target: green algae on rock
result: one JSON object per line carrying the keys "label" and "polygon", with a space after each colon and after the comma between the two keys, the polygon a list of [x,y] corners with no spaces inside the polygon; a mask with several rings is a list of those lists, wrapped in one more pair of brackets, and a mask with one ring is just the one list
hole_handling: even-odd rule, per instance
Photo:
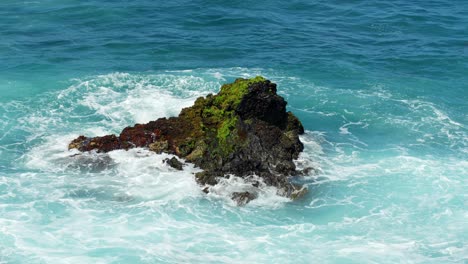
{"label": "green algae on rock", "polygon": [[[89,151],[106,152],[118,149],[127,149],[137,147],[144,147],[156,152],[173,154],[194,164],[204,170],[195,175],[198,183],[205,186],[204,191],[209,193],[209,186],[216,185],[221,178],[233,175],[249,180],[255,174],[265,185],[278,187],[278,194],[295,199],[305,194],[306,188],[289,183],[290,176],[298,174],[293,160],[297,159],[304,147],[298,136],[304,133],[304,129],[298,118],[292,113],[286,111],[286,101],[277,94],[276,85],[259,76],[251,79],[238,79],[233,83],[223,85],[219,93],[215,95],[210,94],[195,101],[193,106],[182,109],[178,117],[163,118],[147,123],[125,128],[119,136],[113,135],[91,138],[80,136],[69,144],[70,149],[75,148],[81,151]],[[231,196],[241,206],[258,196],[254,193]],[[259,188],[258,180],[252,180],[252,187]]]}

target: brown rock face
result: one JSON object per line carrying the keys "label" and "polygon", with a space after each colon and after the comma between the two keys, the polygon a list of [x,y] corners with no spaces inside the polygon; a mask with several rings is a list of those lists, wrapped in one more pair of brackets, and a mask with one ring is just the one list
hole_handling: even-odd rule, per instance
{"label": "brown rock face", "polygon": [[[304,188],[289,183],[289,176],[298,174],[293,160],[298,158],[299,153],[303,150],[303,145],[297,136],[305,132],[300,121],[290,112],[286,111],[286,101],[276,93],[276,85],[261,77],[250,79],[237,79],[234,83],[223,85],[219,94],[198,98],[193,106],[183,109],[178,117],[161,118],[146,124],[137,124],[132,127],[126,127],[118,136],[112,135],[91,138],[80,136],[69,144],[70,149],[75,148],[81,151],[107,152],[118,149],[128,149],[138,147],[144,147],[156,152],[173,154],[194,164],[205,171],[196,174],[197,181],[203,185],[214,185],[218,183],[219,178],[231,174],[245,178],[254,174],[262,179],[265,184],[277,187],[280,195],[295,198],[304,194]],[[257,196],[253,194],[233,194],[233,199],[238,200],[238,204],[245,204]],[[253,187],[258,187],[258,183],[253,182]]]}

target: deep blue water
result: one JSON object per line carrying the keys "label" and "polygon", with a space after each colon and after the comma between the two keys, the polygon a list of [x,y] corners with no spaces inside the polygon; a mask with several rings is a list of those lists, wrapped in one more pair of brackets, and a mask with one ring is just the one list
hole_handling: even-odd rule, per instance
{"label": "deep blue water", "polygon": [[[374,263],[468,263],[468,4],[464,1],[312,1],[147,1],[48,0],[24,1],[2,0],[0,4],[0,263]],[[299,166],[315,166],[319,172],[299,180],[309,186],[309,194],[302,200],[292,202],[275,195],[275,189],[265,188],[259,199],[244,207],[236,207],[228,199],[230,193],[246,187],[235,177],[209,196],[201,192],[191,173],[197,169],[189,166],[183,173],[173,171],[161,163],[166,155],[156,155],[143,149],[112,152],[108,155],[88,154],[76,159],[67,148],[68,142],[79,134],[92,136],[118,132],[125,126],[178,114],[181,108],[192,104],[196,97],[217,91],[222,83],[261,74],[277,83],[279,92],[289,102],[288,107],[302,120],[307,132],[303,137],[306,149],[298,162]]]}

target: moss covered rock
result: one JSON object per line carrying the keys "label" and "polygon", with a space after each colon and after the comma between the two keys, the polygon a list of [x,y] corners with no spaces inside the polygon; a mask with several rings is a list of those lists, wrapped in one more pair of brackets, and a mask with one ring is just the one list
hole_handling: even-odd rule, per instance
{"label": "moss covered rock", "polygon": [[[124,129],[119,136],[113,135],[90,138],[82,136],[78,137],[69,144],[69,148],[75,148],[81,151],[89,151],[106,152],[117,149],[127,149],[137,147],[145,147],[158,153],[168,153],[183,158],[201,168],[203,172],[196,174],[196,180],[202,185],[216,185],[221,178],[231,174],[246,178],[252,175],[256,175],[262,179],[264,184],[277,187],[280,195],[295,198],[304,194],[304,188],[289,183],[289,176],[298,174],[293,160],[298,158],[299,153],[303,150],[303,145],[300,141],[298,135],[304,133],[304,128],[298,118],[292,113],[286,111],[286,101],[277,94],[276,85],[260,76],[250,79],[238,79],[233,83],[223,85],[219,93],[198,98],[193,106],[183,109],[178,117],[163,118],[144,124],[139,124]],[[258,187],[258,183],[253,183],[253,187]]]}

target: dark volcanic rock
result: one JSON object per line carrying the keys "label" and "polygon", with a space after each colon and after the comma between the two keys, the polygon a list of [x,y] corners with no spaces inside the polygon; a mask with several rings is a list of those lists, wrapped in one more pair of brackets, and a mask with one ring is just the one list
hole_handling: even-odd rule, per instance
{"label": "dark volcanic rock", "polygon": [[[201,97],[196,100],[193,106],[183,109],[178,117],[163,118],[144,124],[138,124],[124,129],[119,136],[113,135],[91,138],[81,136],[71,142],[69,148],[75,148],[81,151],[89,151],[106,152],[117,149],[127,149],[137,147],[146,147],[157,153],[170,153],[193,163],[205,171],[196,174],[197,181],[203,185],[214,185],[218,183],[219,178],[231,174],[242,177],[256,175],[263,179],[264,183],[271,186],[276,186],[280,195],[296,198],[304,194],[304,188],[289,183],[289,176],[298,174],[293,160],[298,158],[299,153],[303,150],[303,145],[297,136],[305,132],[300,121],[290,112],[286,111],[286,102],[281,96],[277,95],[276,85],[261,77],[250,79],[237,79],[234,83],[222,85],[220,92],[216,95],[209,95],[205,98]],[[256,197],[243,193],[235,194],[234,200],[250,201]]]}
{"label": "dark volcanic rock", "polygon": [[171,159],[166,159],[163,161],[173,168],[179,170],[183,170],[183,163],[179,161],[176,157],[172,157]]}
{"label": "dark volcanic rock", "polygon": [[246,191],[247,192],[236,192],[232,193],[231,199],[236,202],[238,206],[242,206],[246,204],[252,200],[257,198],[256,195]]}

